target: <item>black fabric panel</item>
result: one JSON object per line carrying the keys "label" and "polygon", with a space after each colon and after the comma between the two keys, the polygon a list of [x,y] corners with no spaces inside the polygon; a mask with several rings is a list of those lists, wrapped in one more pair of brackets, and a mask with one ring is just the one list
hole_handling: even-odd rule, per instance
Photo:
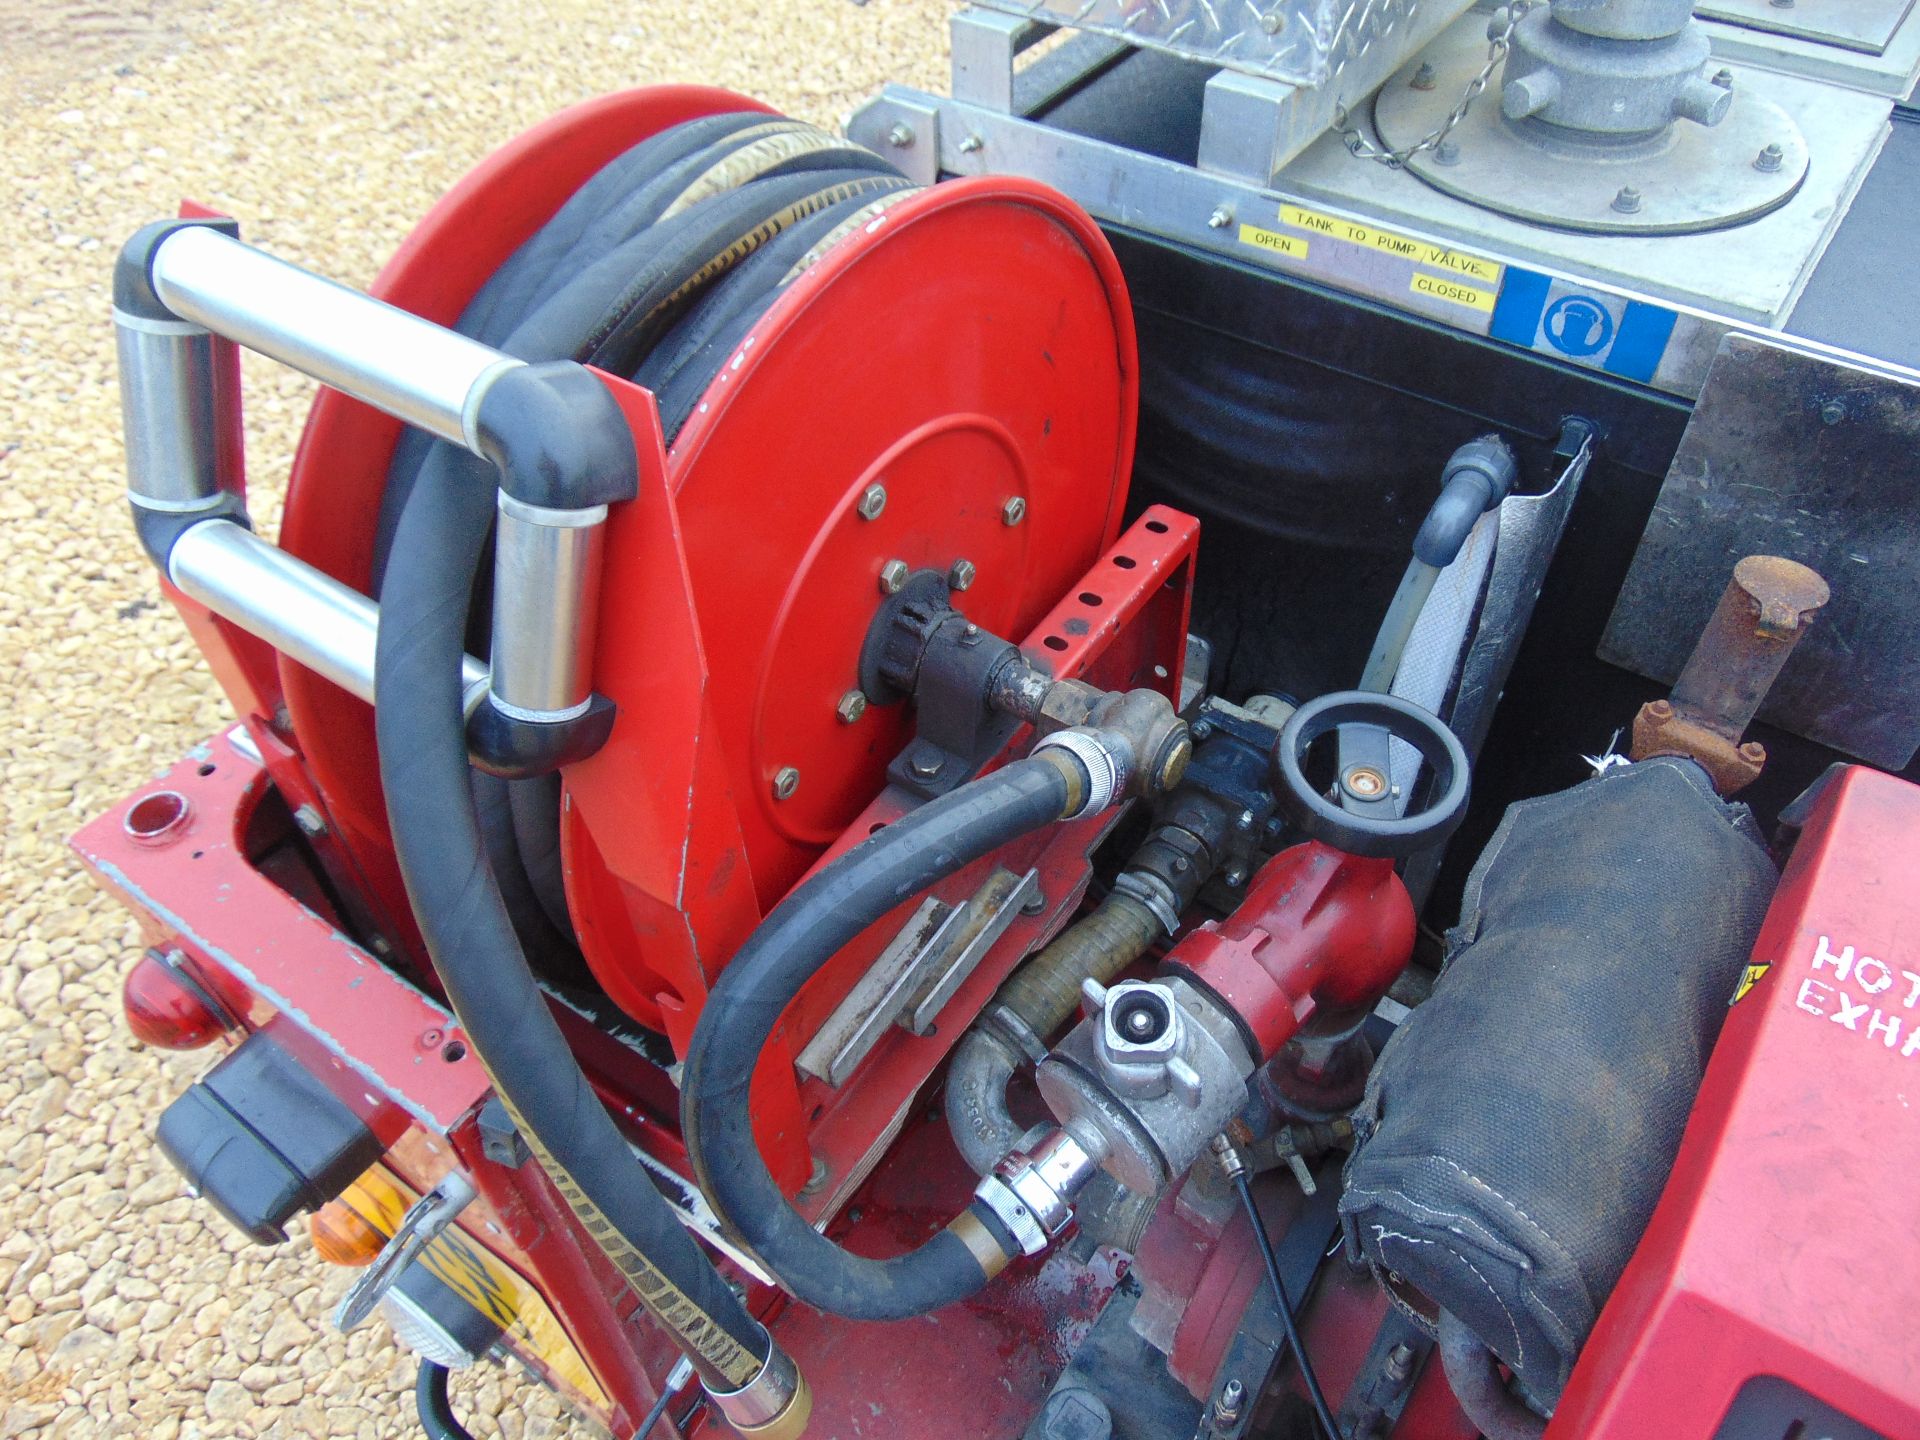
{"label": "black fabric panel", "polygon": [[1348,1166],[1341,1210],[1349,1238],[1374,1266],[1458,1317],[1544,1400],[1556,1400],[1586,1337],[1640,1237],[1663,1187],[1706,1065],[1777,879],[1744,806],[1723,803],[1691,762],[1658,760],[1614,770],[1573,789],[1513,805],[1468,880],[1460,925],[1448,935],[1449,957],[1433,993],[1384,1048],[1355,1121],[1361,1142]]}

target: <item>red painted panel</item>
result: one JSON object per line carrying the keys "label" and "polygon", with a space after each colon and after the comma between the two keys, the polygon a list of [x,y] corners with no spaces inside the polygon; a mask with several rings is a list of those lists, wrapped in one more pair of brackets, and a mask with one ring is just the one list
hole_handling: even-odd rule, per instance
{"label": "red painted panel", "polygon": [[1709,1066],[1675,1167],[1652,1223],[1581,1356],[1548,1435],[1558,1440],[1696,1439],[1713,1435],[1744,1381],[1776,1375],[1889,1437],[1920,1437],[1920,1348],[1913,1339],[1913,1305],[1920,1286],[1920,888],[1920,788],[1878,772],[1851,767],[1829,785],[1791,858],[1755,949],[1754,964],[1767,967],[1733,1009]]}

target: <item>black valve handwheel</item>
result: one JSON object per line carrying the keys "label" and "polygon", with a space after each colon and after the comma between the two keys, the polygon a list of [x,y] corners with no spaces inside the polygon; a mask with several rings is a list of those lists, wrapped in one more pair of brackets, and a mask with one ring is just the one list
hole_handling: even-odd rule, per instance
{"label": "black valve handwheel", "polygon": [[[1297,709],[1282,730],[1273,752],[1278,802],[1283,813],[1308,836],[1351,854],[1369,857],[1400,857],[1425,849],[1445,839],[1463,819],[1469,798],[1469,761],[1456,735],[1435,716],[1413,703],[1385,694],[1365,691],[1340,691],[1323,695]],[[1389,779],[1376,768],[1353,766],[1336,783],[1352,805],[1337,804],[1315,789],[1303,773],[1303,761],[1316,741],[1346,727],[1370,727],[1415,747],[1431,772],[1428,804],[1404,815],[1392,815]]]}

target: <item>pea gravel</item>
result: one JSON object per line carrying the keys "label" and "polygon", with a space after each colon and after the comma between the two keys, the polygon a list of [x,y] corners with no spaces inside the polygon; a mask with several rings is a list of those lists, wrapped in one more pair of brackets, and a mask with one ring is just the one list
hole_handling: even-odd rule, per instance
{"label": "pea gravel", "polygon": [[[0,161],[10,190],[0,264],[0,655],[7,676],[5,777],[0,794],[0,1437],[414,1436],[410,1362],[376,1323],[343,1338],[326,1323],[346,1276],[311,1257],[304,1235],[273,1251],[248,1246],[182,1188],[149,1140],[155,1114],[207,1061],[137,1049],[122,1028],[117,987],[138,943],[132,920],[93,889],[66,848],[67,835],[231,717],[137,547],[125,511],[108,295],[110,260],[123,237],[189,195],[240,216],[249,239],[327,274],[363,286],[435,197],[491,148],[575,100],[635,84],[697,80],[753,93],[798,116],[833,125],[887,79],[938,87],[945,77],[947,0],[777,0],[461,6],[442,0],[308,4],[0,0]],[[248,356],[245,387],[254,512],[269,533],[311,385]],[[535,1384],[494,1368],[455,1379],[455,1407],[482,1436],[535,1437],[583,1431]]]}

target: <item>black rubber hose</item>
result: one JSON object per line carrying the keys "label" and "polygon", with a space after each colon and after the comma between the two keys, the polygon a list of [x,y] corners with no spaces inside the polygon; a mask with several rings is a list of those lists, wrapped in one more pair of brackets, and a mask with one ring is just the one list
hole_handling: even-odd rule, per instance
{"label": "black rubber hose", "polygon": [[474,1440],[472,1434],[461,1425],[452,1412],[448,1389],[448,1370],[443,1366],[428,1360],[421,1360],[415,1388],[417,1410],[422,1430],[429,1440]]}
{"label": "black rubber hose", "polygon": [[440,446],[422,467],[400,523],[383,598],[375,661],[381,700],[375,711],[383,788],[406,889],[451,1005],[525,1139],[595,1239],[713,1387],[734,1390],[755,1378],[768,1354],[768,1339],[677,1219],[623,1139],[574,1058],[531,973],[486,856],[473,802],[458,671],[473,581],[493,516],[492,471],[471,456]]}
{"label": "black rubber hose", "polygon": [[1515,1397],[1503,1382],[1495,1358],[1478,1337],[1448,1311],[1441,1310],[1439,1320],[1439,1348],[1446,1379],[1463,1412],[1488,1440],[1539,1440],[1545,1433],[1545,1422]]}
{"label": "black rubber hose", "polygon": [[[859,1320],[893,1320],[927,1313],[973,1294],[994,1274],[951,1226],[906,1255],[884,1260],[855,1256],[815,1230],[791,1205],[768,1171],[754,1136],[748,1091],[762,1051],[790,1003],[821,966],[864,930],[938,881],[998,848],[1059,819],[1081,803],[1085,774],[1063,751],[1049,750],[967,783],[897,821],[818,871],[777,906],[730,962],[706,1001],[687,1056],[682,1083],[682,1131],[700,1183],[719,1214],[796,1297],[821,1310]],[[988,1228],[1009,1259],[1020,1251],[978,1202],[966,1212]]]}

